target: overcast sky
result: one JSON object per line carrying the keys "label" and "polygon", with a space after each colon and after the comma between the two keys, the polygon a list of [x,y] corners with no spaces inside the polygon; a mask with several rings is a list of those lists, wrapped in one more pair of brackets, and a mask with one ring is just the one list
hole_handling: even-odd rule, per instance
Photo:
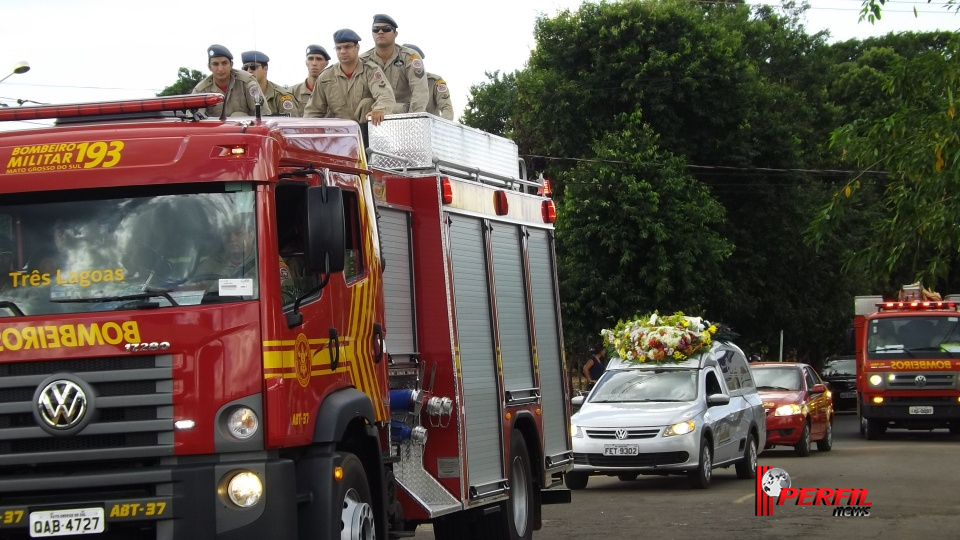
{"label": "overcast sky", "polygon": [[[26,60],[32,67],[27,74],[13,75],[0,85],[0,104],[17,107],[18,100],[57,103],[150,97],[174,82],[181,65],[207,73],[205,50],[215,42],[230,48],[239,69],[241,52],[256,49],[270,56],[269,80],[289,86],[305,79],[304,51],[307,44],[318,43],[333,53],[332,33],[339,28],[351,28],[359,34],[363,51],[374,45],[370,33],[373,13],[388,13],[398,22],[399,43],[415,43],[424,50],[427,70],[442,75],[450,87],[457,117],[465,107],[470,86],[487,80],[484,72],[510,72],[523,67],[534,44],[533,29],[537,15],[555,16],[562,9],[576,9],[583,2],[571,0],[484,0],[477,2],[423,0],[404,3],[360,0],[334,3],[322,0],[296,0],[276,1],[232,0],[216,2],[173,0],[150,2],[139,0],[0,0],[0,77],[9,73],[17,61]],[[861,0],[811,0],[806,27],[810,33],[828,28],[835,41],[909,30],[958,29],[960,17],[940,7],[943,1],[889,0],[879,24],[857,23]],[[750,0],[750,4],[779,2]],[[913,6],[921,15],[914,18]]]}

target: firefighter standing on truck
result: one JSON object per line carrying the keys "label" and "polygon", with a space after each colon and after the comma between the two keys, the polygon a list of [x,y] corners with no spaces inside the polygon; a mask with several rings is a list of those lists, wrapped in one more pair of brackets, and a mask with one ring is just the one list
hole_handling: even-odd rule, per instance
{"label": "firefighter standing on truck", "polygon": [[302,82],[295,85],[290,89],[296,102],[297,110],[297,116],[303,116],[304,109],[309,101],[312,92],[317,83],[318,78],[323,71],[327,67],[331,57],[323,47],[315,44],[307,45],[306,52],[306,59],[305,63],[308,69],[308,77]]}
{"label": "firefighter standing on truck", "polygon": [[206,114],[213,117],[238,115],[247,116],[254,116],[256,112],[256,104],[261,102],[261,115],[268,115],[272,112],[267,104],[256,80],[252,75],[233,68],[233,57],[231,52],[222,45],[214,44],[207,48],[208,64],[211,74],[205,78],[193,89],[193,93],[221,93],[225,95],[224,102],[207,108]]}
{"label": "firefighter standing on truck", "polygon": [[374,64],[360,59],[358,45],[360,38],[353,30],[341,29],[334,33],[335,48],[338,59],[338,63],[322,72],[312,93],[304,112],[304,117],[331,117],[355,120],[363,126],[369,117],[372,125],[379,125],[386,114],[393,111],[396,104],[393,90],[382,70]]}
{"label": "firefighter standing on truck", "polygon": [[[454,113],[449,90],[445,80],[439,75],[427,72],[429,95],[429,101],[426,110],[429,113],[443,118],[449,120],[454,120]],[[425,55],[422,50],[418,46],[411,44],[405,44],[402,46],[416,51],[421,57],[425,59]]]}
{"label": "firefighter standing on truck", "polygon": [[400,46],[395,43],[398,32],[396,23],[389,15],[375,14],[373,20],[373,36],[375,47],[363,53],[360,59],[372,62],[383,70],[394,92],[396,104],[391,113],[425,112],[429,100],[429,91],[425,68],[421,57],[415,50]]}
{"label": "firefighter standing on truck", "polygon": [[266,102],[273,114],[298,116],[296,104],[292,93],[267,79],[269,57],[265,54],[256,50],[243,52],[241,55],[243,71],[253,75],[266,99]]}

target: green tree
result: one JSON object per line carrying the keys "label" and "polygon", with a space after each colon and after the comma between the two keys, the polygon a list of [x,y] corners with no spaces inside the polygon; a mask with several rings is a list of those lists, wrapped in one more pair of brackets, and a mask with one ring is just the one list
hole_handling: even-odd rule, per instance
{"label": "green tree", "polygon": [[586,345],[595,342],[601,328],[612,328],[617,321],[653,309],[669,312],[680,310],[701,314],[713,283],[722,281],[721,266],[734,247],[714,229],[724,218],[723,208],[711,196],[708,190],[688,174],[683,160],[657,147],[657,136],[643,123],[639,111],[619,119],[624,129],[606,134],[594,147],[596,160],[582,162],[566,174],[567,193],[558,212],[557,231],[561,296],[564,314],[574,314],[565,328],[567,342],[575,350],[586,350]]}
{"label": "green tree", "polygon": [[178,73],[178,78],[176,82],[162,90],[157,96],[168,96],[190,94],[195,86],[205,77],[200,71],[191,69],[184,67],[180,67]]}
{"label": "green tree", "polygon": [[[957,117],[955,98],[960,80],[956,59],[960,50],[960,36],[955,33],[929,36],[924,40],[914,40],[921,46],[866,50],[856,69],[849,70],[846,84],[838,80],[838,86],[857,95],[849,101],[857,105],[859,115],[832,133],[831,143],[847,161],[863,172],[839,187],[817,215],[808,233],[808,239],[816,246],[827,236],[847,227],[849,214],[865,208],[864,201],[879,196],[884,211],[873,225],[873,234],[858,251],[849,253],[844,267],[864,269],[876,281],[886,281],[887,286],[920,279],[929,287],[955,287],[960,284],[960,231],[953,225],[960,216],[954,198],[960,186],[960,121]],[[884,0],[865,0],[862,17],[874,21],[879,18]],[[883,176],[869,175],[876,171],[884,172]]]}

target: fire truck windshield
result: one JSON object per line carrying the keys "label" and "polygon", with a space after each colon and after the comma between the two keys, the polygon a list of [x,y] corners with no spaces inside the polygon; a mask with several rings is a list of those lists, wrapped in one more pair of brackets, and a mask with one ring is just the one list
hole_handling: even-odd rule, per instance
{"label": "fire truck windshield", "polygon": [[891,317],[869,320],[867,331],[867,348],[868,358],[887,358],[903,356],[912,357],[920,355],[933,358],[947,358],[960,354],[960,315],[943,313],[938,315],[903,317]]}
{"label": "fire truck windshield", "polygon": [[153,308],[255,299],[258,295],[256,228],[254,217],[254,194],[251,190],[220,193],[158,191],[154,193],[140,191],[136,197],[113,198],[113,192],[60,194],[52,201],[48,193],[0,204],[0,241],[9,255],[1,259],[5,265],[0,271],[0,317]]}

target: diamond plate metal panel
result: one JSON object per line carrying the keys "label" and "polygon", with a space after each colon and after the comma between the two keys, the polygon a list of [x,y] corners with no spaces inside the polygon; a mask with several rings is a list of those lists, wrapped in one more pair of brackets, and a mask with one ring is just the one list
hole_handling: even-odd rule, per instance
{"label": "diamond plate metal panel", "polygon": [[388,115],[379,126],[369,125],[369,140],[371,149],[406,158],[409,162],[377,154],[370,158],[370,167],[385,169],[420,168],[435,168],[434,158],[449,163],[466,172],[477,170],[513,179],[519,179],[519,157],[517,145],[508,139],[498,136],[426,113]]}
{"label": "diamond plate metal panel", "polygon": [[460,501],[446,490],[441,484],[426,471],[423,465],[423,449],[422,445],[407,440],[400,445],[400,461],[394,465],[394,473],[399,484],[404,488],[426,509],[430,512],[431,518],[463,509]]}

